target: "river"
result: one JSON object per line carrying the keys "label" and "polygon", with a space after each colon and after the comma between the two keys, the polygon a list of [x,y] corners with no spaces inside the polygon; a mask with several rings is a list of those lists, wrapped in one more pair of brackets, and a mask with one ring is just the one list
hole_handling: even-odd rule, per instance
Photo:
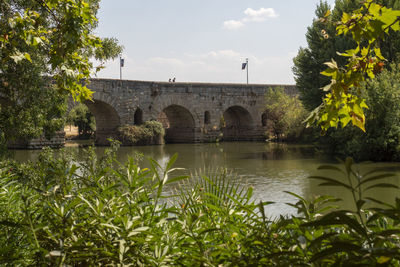
{"label": "river", "polygon": [[[307,178],[311,175],[328,175],[333,178],[338,176],[334,173],[317,171],[317,167],[323,164],[337,164],[337,160],[324,156],[311,146],[255,142],[224,142],[226,143],[190,144],[172,144],[153,146],[121,147],[117,155],[119,161],[124,161],[130,156],[134,156],[138,153],[142,154],[144,158],[152,157],[163,165],[173,154],[178,153],[178,158],[174,167],[185,168],[188,174],[198,172],[214,172],[218,168],[225,168],[233,174],[229,178],[245,186],[252,186],[254,190],[254,198],[258,200],[276,202],[265,209],[272,216],[295,213],[294,209],[286,204],[287,202],[294,203],[296,199],[283,191],[290,191],[309,199],[319,195],[329,194],[343,199],[342,205],[348,208],[352,208],[351,195],[343,189],[338,187],[320,187],[318,181]],[[374,198],[393,203],[396,196],[400,196],[399,190],[389,189],[377,189],[370,193]],[[356,166],[363,172],[373,168],[385,168],[400,174],[400,163],[364,163]],[[17,161],[35,160],[40,151],[14,150],[13,156]],[[64,149],[80,153],[83,148],[79,148],[74,144],[70,144]],[[104,152],[105,147],[97,147],[95,151],[99,154]],[[397,177],[389,181],[400,185]],[[142,164],[146,166],[146,158]]]}

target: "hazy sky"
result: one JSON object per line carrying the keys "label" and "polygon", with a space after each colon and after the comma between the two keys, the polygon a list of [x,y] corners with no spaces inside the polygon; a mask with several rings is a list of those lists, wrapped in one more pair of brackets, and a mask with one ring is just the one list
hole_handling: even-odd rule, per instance
{"label": "hazy sky", "polygon": [[[176,81],[193,82],[213,82],[246,83],[246,71],[241,71],[241,63],[249,57],[249,83],[294,84],[293,75],[291,69],[293,65],[292,61],[300,46],[306,46],[305,34],[307,27],[311,25],[318,0],[123,0],[102,0],[99,15],[99,26],[96,33],[103,37],[116,37],[125,48],[123,55],[125,66],[123,70],[123,79],[138,80],[165,81],[176,76]],[[107,68],[99,73],[97,77],[112,78],[119,78],[119,60],[107,62]],[[328,3],[333,4],[335,0],[329,0]]]}

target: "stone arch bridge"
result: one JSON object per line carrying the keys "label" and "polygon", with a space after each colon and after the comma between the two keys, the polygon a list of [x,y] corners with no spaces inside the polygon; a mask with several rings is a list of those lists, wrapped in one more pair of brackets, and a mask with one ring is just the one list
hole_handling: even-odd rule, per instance
{"label": "stone arch bridge", "polygon": [[264,112],[265,100],[265,94],[269,87],[283,86],[289,94],[297,94],[295,86],[291,85],[263,85],[200,83],[182,83],[135,81],[105,79],[93,79],[88,87],[94,91],[93,100],[85,102],[96,119],[96,143],[102,145],[107,144],[107,138],[115,136],[117,127],[124,125],[137,125],[149,120],[157,120],[163,123],[166,130],[165,142],[170,143],[189,143],[214,141],[218,138],[227,141],[249,141],[264,140],[266,127]]}

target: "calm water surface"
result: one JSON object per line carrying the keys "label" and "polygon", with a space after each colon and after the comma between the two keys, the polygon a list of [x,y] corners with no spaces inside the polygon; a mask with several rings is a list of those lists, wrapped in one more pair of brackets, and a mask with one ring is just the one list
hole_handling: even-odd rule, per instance
{"label": "calm water surface", "polygon": [[[352,208],[350,195],[339,187],[319,187],[317,181],[306,178],[311,175],[327,175],[335,177],[333,173],[317,171],[317,167],[322,164],[335,164],[337,161],[324,156],[316,151],[313,147],[308,146],[268,143],[248,142],[229,142],[217,144],[172,144],[157,146],[121,147],[118,152],[118,160],[123,161],[139,152],[146,158],[151,157],[155,159],[161,164],[165,164],[174,153],[178,153],[179,157],[174,167],[186,168],[186,173],[203,172],[212,172],[219,168],[225,168],[234,174],[229,178],[246,186],[252,186],[254,190],[254,198],[258,200],[277,202],[267,208],[269,214],[273,215],[294,213],[296,211],[285,203],[289,202],[294,203],[296,199],[283,191],[290,191],[309,199],[318,195],[328,194],[342,198],[344,205],[348,208]],[[364,163],[358,165],[359,170],[365,171],[372,168],[381,167],[400,173],[400,163]],[[380,189],[370,193],[374,197],[389,202],[393,202],[395,197],[400,195],[398,190]],[[16,150],[13,157],[20,161],[35,160],[39,151]],[[72,147],[65,148],[80,154],[83,148]],[[98,146],[95,151],[100,154],[106,149]],[[395,183],[399,186],[399,180],[395,178]],[[145,159],[143,165],[147,164]]]}

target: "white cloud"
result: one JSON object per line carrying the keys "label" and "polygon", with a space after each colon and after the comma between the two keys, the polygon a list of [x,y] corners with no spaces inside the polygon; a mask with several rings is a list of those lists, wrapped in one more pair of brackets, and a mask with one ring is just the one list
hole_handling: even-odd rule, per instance
{"label": "white cloud", "polygon": [[242,21],[232,20],[228,20],[223,23],[223,28],[226,29],[231,30],[240,28],[244,26],[244,23]]}
{"label": "white cloud", "polygon": [[221,50],[217,51],[212,51],[206,54],[209,55],[210,55],[215,58],[219,58],[223,57],[228,58],[239,58],[241,57],[240,53],[236,52],[232,50]]}
{"label": "white cloud", "polygon": [[222,28],[225,29],[230,30],[234,30],[243,27],[247,22],[251,21],[260,22],[264,21],[269,18],[276,18],[279,16],[278,15],[273,8],[264,8],[262,7],[261,9],[255,10],[251,8],[248,8],[244,11],[245,17],[240,20],[228,20],[223,22],[223,24]]}
{"label": "white cloud", "polygon": [[260,8],[259,10],[255,10],[251,8],[247,8],[244,12],[244,13],[247,17],[244,18],[244,20],[249,21],[263,21],[267,19],[268,18],[277,18],[278,16],[274,9],[272,8]]}
{"label": "white cloud", "polygon": [[[292,57],[297,54],[294,52],[279,56],[257,56],[229,49],[225,49],[196,54],[183,54],[177,57],[151,57],[143,59],[139,61],[131,59],[127,56],[128,61],[123,69],[123,79],[158,81],[167,81],[175,76],[178,82],[207,82],[230,83],[246,83],[246,72],[241,69],[241,64],[249,57],[249,79],[251,83],[272,84],[293,84],[294,80],[291,68],[293,65]],[[119,77],[119,65],[118,60],[107,62],[108,68],[99,72],[99,77],[115,78]]]}

